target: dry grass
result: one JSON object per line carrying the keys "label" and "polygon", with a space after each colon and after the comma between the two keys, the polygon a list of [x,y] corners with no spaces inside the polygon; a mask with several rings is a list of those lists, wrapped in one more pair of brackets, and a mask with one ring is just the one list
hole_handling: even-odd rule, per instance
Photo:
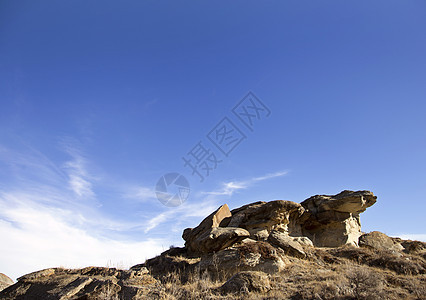
{"label": "dry grass", "polygon": [[167,279],[163,280],[164,290],[164,299],[268,299],[391,299],[426,299],[425,285],[426,281],[425,275],[412,275],[390,269],[385,270],[380,266],[372,266],[355,263],[351,258],[344,258],[338,257],[337,261],[332,262],[321,265],[314,261],[294,259],[282,272],[268,276],[271,288],[266,292],[262,293],[245,290],[230,294],[222,294],[220,288],[227,280],[219,279],[205,272],[201,274],[198,269],[191,272],[186,282],[182,282],[178,273],[171,273]]}

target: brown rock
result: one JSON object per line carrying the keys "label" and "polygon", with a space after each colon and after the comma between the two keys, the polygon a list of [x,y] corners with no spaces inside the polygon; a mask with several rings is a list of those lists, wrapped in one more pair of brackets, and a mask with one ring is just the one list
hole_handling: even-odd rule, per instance
{"label": "brown rock", "polygon": [[276,231],[272,231],[269,236],[268,238],[268,242],[283,249],[286,255],[289,255],[304,259],[306,256],[302,246],[297,242],[296,242],[290,237],[286,234],[281,232]]}
{"label": "brown rock", "polygon": [[269,280],[268,275],[262,272],[250,271],[243,272],[239,272],[233,276],[221,286],[220,291],[225,294],[230,293],[238,293],[259,292],[263,293],[267,292],[270,288]]}
{"label": "brown rock", "polygon": [[367,234],[363,234],[359,239],[359,246],[368,248],[372,248],[378,250],[386,250],[394,252],[399,252],[403,250],[404,250],[404,248],[400,243],[396,242],[390,237],[383,233],[376,231],[374,231]]}
{"label": "brown rock", "polygon": [[302,235],[311,239],[315,246],[326,247],[337,247],[347,244],[358,245],[358,240],[361,235],[361,227],[359,214],[375,203],[377,197],[368,191],[344,191],[334,196],[324,195],[319,195],[311,197],[301,203],[306,211],[296,222],[302,227]]}
{"label": "brown rock", "polygon": [[233,227],[238,227],[243,228],[249,231],[252,238],[258,240],[266,240],[272,230],[276,230],[284,232],[291,232],[296,230],[292,226],[291,220],[302,214],[304,210],[300,204],[291,201],[279,200],[267,202],[261,201],[240,207],[231,211],[232,216],[229,222],[228,226]]}
{"label": "brown rock", "polygon": [[197,227],[193,228],[189,228],[185,229],[182,236],[185,241],[185,246],[191,251],[198,252],[196,243],[194,241],[201,236],[209,235],[212,228],[220,227],[219,225],[223,219],[231,216],[231,213],[227,204],[225,204],[220,207],[214,212],[204,219]]}
{"label": "brown rock", "polygon": [[215,227],[199,235],[194,239],[189,241],[188,245],[190,248],[190,250],[196,253],[209,253],[218,251],[226,248],[250,236],[249,232],[245,229],[228,227],[224,228],[219,227]]}
{"label": "brown rock", "polygon": [[278,249],[272,247],[269,243],[258,241],[249,241],[251,240],[236,244],[231,247],[202,257],[197,267],[202,271],[206,270],[215,277],[223,278],[231,276],[241,271],[260,271],[271,274],[282,271],[286,265],[286,261]]}
{"label": "brown rock", "polygon": [[0,291],[8,287],[9,286],[14,284],[13,280],[4,274],[2,273],[0,273]]}

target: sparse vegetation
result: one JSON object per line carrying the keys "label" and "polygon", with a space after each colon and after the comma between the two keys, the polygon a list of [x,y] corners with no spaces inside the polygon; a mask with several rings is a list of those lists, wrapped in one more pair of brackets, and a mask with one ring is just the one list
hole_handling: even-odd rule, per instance
{"label": "sparse vegetation", "polygon": [[[297,299],[426,299],[426,292],[425,288],[426,278],[424,272],[415,276],[408,273],[401,272],[393,268],[393,264],[386,263],[382,266],[369,265],[370,260],[362,259],[358,261],[353,256],[370,257],[366,254],[380,256],[382,254],[369,249],[353,248],[350,256],[345,257],[342,253],[347,253],[349,247],[342,247],[334,249],[318,249],[312,248],[310,252],[317,252],[316,261],[313,260],[314,253],[306,260],[293,258],[282,272],[268,275],[269,288],[261,292],[244,287],[237,292],[226,293],[222,288],[227,279],[217,280],[213,274],[195,268],[185,277],[189,280],[181,282],[182,274],[172,272],[163,282],[165,287],[162,296],[166,299]],[[395,257],[387,256],[383,252],[383,259],[395,260]],[[355,256],[356,251],[361,252]],[[260,249],[250,249],[254,251]]]}

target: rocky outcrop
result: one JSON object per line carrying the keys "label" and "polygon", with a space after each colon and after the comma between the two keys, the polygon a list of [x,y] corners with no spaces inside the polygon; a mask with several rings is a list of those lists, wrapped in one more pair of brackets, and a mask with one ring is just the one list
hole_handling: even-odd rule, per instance
{"label": "rocky outcrop", "polygon": [[60,299],[64,300],[69,299],[120,299],[132,299],[140,297],[155,297],[159,290],[159,285],[158,281],[148,274],[147,268],[136,271],[117,270],[113,268],[88,267],[83,269],[70,269],[54,268],[32,273],[19,278],[17,283],[1,292],[0,299]]}
{"label": "rocky outcrop", "polygon": [[292,237],[295,243],[307,245],[311,244],[322,247],[336,247],[347,244],[358,245],[358,240],[361,235],[361,227],[359,215],[376,202],[376,197],[370,191],[344,191],[336,195],[318,195],[308,198],[300,204],[291,201],[279,200],[267,202],[261,201],[242,206],[231,211],[226,204],[220,207],[200,223],[197,227],[186,229],[183,234],[186,247],[195,254],[204,254],[224,249],[240,241],[249,235],[252,240],[267,241],[272,231],[281,232]]}
{"label": "rocky outcrop", "polygon": [[2,273],[0,273],[0,291],[6,288],[14,283],[13,280],[4,274]]}
{"label": "rocky outcrop", "polygon": [[334,196],[324,195],[317,195],[309,198],[301,203],[305,210],[304,214],[297,222],[301,228],[302,235],[310,238],[315,246],[326,247],[337,247],[346,244],[358,245],[358,240],[361,235],[361,227],[359,214],[363,212],[375,203],[377,198],[372,192],[366,191],[359,191],[355,192],[346,190]]}
{"label": "rocky outcrop", "polygon": [[[195,228],[188,228],[184,230],[182,237],[185,241],[185,247],[190,251],[197,253],[207,253],[213,251],[217,251],[224,247],[231,246],[229,245],[240,240],[239,238],[247,235],[245,231],[237,230],[235,228],[230,230],[215,230],[225,218],[232,216],[227,204],[224,204],[206,218]],[[231,239],[231,243],[226,241],[227,237]],[[208,247],[212,245],[212,249]],[[221,246],[217,245],[221,243]]]}

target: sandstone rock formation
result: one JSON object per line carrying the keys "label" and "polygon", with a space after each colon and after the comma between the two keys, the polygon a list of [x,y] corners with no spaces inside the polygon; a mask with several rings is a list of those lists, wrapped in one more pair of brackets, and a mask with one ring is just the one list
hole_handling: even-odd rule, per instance
{"label": "sandstone rock formation", "polygon": [[238,227],[243,228],[249,231],[251,238],[258,240],[266,240],[270,232],[274,230],[285,232],[289,232],[289,224],[300,216],[304,211],[303,207],[299,204],[291,201],[275,200],[276,201],[264,202],[262,201],[246,205],[231,211],[232,216],[228,218],[229,222],[230,223],[224,222],[220,226]]}
{"label": "sandstone rock formation", "polygon": [[240,207],[230,211],[226,203],[206,218],[195,228],[186,229],[183,234],[185,245],[188,249],[196,254],[207,253],[224,249],[242,240],[249,235],[254,240],[267,241],[272,231],[281,232],[286,235],[294,237],[296,243],[308,244],[312,243],[316,246],[327,247],[336,247],[347,244],[358,245],[358,239],[361,235],[361,227],[359,215],[376,202],[376,197],[369,191],[344,191],[334,196],[320,195],[311,197],[299,204],[291,201],[278,200],[267,202],[260,201]]}
{"label": "sandstone rock formation", "polygon": [[223,220],[228,217],[232,217],[228,207],[225,203],[214,212],[203,220],[196,228],[188,228],[184,230],[182,237],[186,241],[185,246],[191,251],[195,253],[207,253],[220,250],[230,246],[248,236],[250,235],[247,231],[240,228],[218,228]]}
{"label": "sandstone rock formation", "polygon": [[310,238],[315,246],[330,247],[337,247],[346,244],[358,245],[358,239],[361,235],[361,227],[359,214],[363,212],[369,207],[373,205],[376,201],[377,197],[368,191],[360,191],[354,192],[346,190],[334,196],[320,195],[311,197],[301,203],[305,210],[303,217],[298,220],[298,224],[300,224],[302,235]]}
{"label": "sandstone rock formation", "polygon": [[276,231],[272,231],[269,236],[268,238],[268,242],[283,249],[286,254],[289,255],[301,258],[305,258],[307,256],[306,255],[300,243],[299,243],[284,233],[283,233]]}
{"label": "sandstone rock formation", "polygon": [[14,283],[13,280],[4,274],[2,273],[0,273],[0,291],[6,288]]}
{"label": "sandstone rock formation", "polygon": [[249,232],[246,230],[241,228],[227,227],[226,228],[220,227],[216,227],[209,230],[199,235],[195,238],[190,240],[188,244],[190,250],[197,253],[208,253],[221,250],[226,248],[250,236]]}

